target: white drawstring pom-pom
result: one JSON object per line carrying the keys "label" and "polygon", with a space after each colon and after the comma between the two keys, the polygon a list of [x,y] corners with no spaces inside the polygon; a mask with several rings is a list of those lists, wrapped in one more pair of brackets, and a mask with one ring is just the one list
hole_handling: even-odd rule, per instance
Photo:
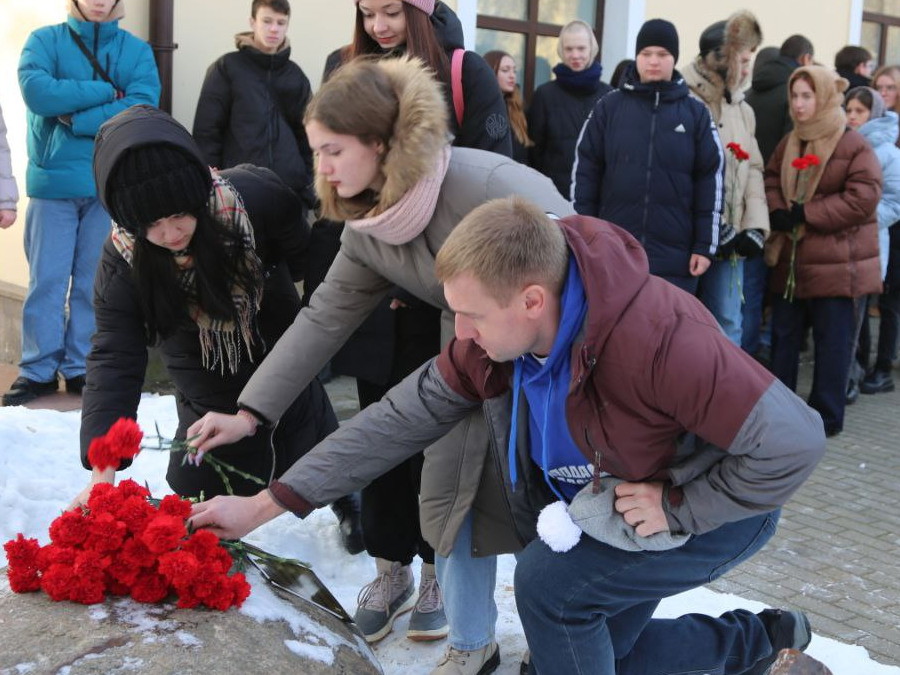
{"label": "white drawstring pom-pom", "polygon": [[579,542],[582,531],[572,520],[568,514],[567,505],[561,501],[557,501],[543,508],[539,515],[537,523],[537,532],[541,540],[545,543],[555,552],[566,552],[572,548]]}

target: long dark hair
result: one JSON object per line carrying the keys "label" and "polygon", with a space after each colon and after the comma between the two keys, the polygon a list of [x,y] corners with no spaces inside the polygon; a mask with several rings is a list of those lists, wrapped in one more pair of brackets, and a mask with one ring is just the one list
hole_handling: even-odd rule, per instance
{"label": "long dark hair", "polygon": [[172,252],[149,242],[146,238],[146,230],[136,232],[133,261],[133,274],[148,333],[148,338],[151,343],[170,336],[180,327],[192,323],[189,306],[196,306],[212,318],[220,320],[237,320],[237,311],[233,301],[232,289],[236,286],[249,291],[258,285],[258,280],[248,265],[245,245],[240,233],[226,226],[208,212],[205,206],[192,215],[198,220],[190,245],[190,251],[193,258],[194,282],[191,289],[183,288],[180,280],[181,274]]}
{"label": "long dark hair", "polygon": [[[503,97],[506,104],[510,124],[518,142],[527,148],[535,145],[528,135],[526,116],[524,112],[524,106],[518,84],[512,92],[503,92]],[[512,56],[503,50],[493,50],[484,54],[483,58],[492,69],[495,75],[498,75],[502,59],[508,57],[515,62]]]}
{"label": "long dark hair", "polygon": [[[445,49],[439,40],[428,14],[403,1],[402,5],[405,16],[407,36],[405,46],[406,53],[421,59],[433,70],[439,81],[449,84],[449,60]],[[363,15],[357,3],[356,8],[356,20],[353,40],[348,51],[343,54],[345,62],[361,55],[384,55],[384,51],[376,41],[369,36],[365,29]]]}

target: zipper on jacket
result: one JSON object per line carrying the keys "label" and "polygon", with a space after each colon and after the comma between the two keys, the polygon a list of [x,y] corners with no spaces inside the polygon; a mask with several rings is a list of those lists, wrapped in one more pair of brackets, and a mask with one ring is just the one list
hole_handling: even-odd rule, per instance
{"label": "zipper on jacket", "polygon": [[277,97],[273,97],[271,80],[272,78],[272,58],[267,71],[267,77],[266,86],[269,110],[271,111],[268,116],[266,132],[266,150],[269,168],[274,169],[273,150],[272,146],[274,142],[275,132],[273,126],[277,124],[279,113],[277,102],[273,104],[273,98],[277,99]]}
{"label": "zipper on jacket", "polygon": [[[98,52],[99,40],[99,33],[100,27],[99,23],[93,23],[94,38],[93,53],[96,60]],[[97,79],[97,73],[92,71],[92,80]]]}
{"label": "zipper on jacket", "polygon": [[646,231],[649,212],[650,194],[650,189],[652,174],[652,162],[656,123],[660,99],[660,92],[656,90],[654,104],[651,115],[651,122],[648,147],[648,153],[646,177],[644,207],[642,216],[641,239],[642,247],[646,249]]}
{"label": "zipper on jacket", "polygon": [[594,455],[594,469],[592,479],[592,494],[598,494],[600,490],[600,465],[602,457],[600,451],[594,447],[586,426],[583,430],[585,440],[589,448],[593,449]]}
{"label": "zipper on jacket", "polygon": [[[528,543],[519,530],[507,490],[506,490],[501,457],[497,447],[495,432],[487,405],[482,407],[483,412],[488,430],[488,435],[494,461],[494,467],[498,474],[501,484],[501,490],[513,530],[523,547]],[[510,424],[517,424],[516,420],[511,418]],[[473,552],[474,550],[474,532],[473,534]],[[518,448],[516,452],[518,456]]]}

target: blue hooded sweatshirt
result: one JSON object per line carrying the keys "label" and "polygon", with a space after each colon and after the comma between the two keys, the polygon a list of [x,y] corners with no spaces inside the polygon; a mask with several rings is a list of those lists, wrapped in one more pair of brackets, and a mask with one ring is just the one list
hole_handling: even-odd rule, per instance
{"label": "blue hooded sweatshirt", "polygon": [[[593,468],[572,439],[565,414],[565,404],[571,380],[571,348],[585,320],[587,305],[584,289],[574,257],[570,255],[568,272],[561,299],[560,324],[552,350],[546,360],[529,354],[517,358],[514,363],[514,397],[512,419],[516,419],[519,391],[524,391],[529,408],[530,456],[542,470],[546,481],[556,495],[564,501],[570,501],[581,488],[592,480]],[[513,432],[510,439],[509,458],[513,485],[515,483],[515,456],[516,438]]]}

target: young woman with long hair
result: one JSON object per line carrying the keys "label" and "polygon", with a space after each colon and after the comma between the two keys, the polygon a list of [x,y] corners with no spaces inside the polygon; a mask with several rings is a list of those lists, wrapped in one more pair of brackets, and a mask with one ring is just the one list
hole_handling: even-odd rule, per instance
{"label": "young woman with long hair", "polygon": [[[208,411],[237,412],[236,397],[300,309],[293,281],[302,279],[309,232],[300,198],[271,171],[246,164],[220,172],[210,171],[190,133],[167,114],[149,106],[134,106],[103,125],[97,137],[93,166],[99,197],[114,221],[112,233],[104,245],[95,282],[94,304],[97,326],[87,360],[87,385],[82,396],[81,461],[88,470],[87,453],[92,439],[104,434],[119,417],[135,418],[150,347],[155,345],[175,388],[179,423],[174,439],[185,440],[187,428]],[[287,400],[285,416],[276,431],[240,440],[223,448],[223,460],[267,484],[338,426],[324,387],[314,379]],[[218,473],[207,464],[187,465],[182,450],[170,455],[167,482],[179,496],[222,495],[227,489]],[[88,487],[75,500],[84,503],[94,483],[114,481],[115,469],[93,470]],[[236,495],[258,492],[258,483],[236,475],[228,478]],[[345,536],[361,537],[357,532],[343,531]],[[362,543],[347,541],[357,551]]]}
{"label": "young woman with long hair", "polygon": [[517,83],[517,70],[516,63],[512,56],[506,52],[499,50],[493,50],[484,54],[484,59],[493,70],[496,76],[507,107],[507,111],[512,131],[513,158],[520,163],[528,164],[528,149],[534,145],[528,134],[527,121],[520,89]]}
{"label": "young woman with long hair", "polygon": [[[466,214],[491,199],[525,193],[545,211],[566,216],[573,210],[546,177],[500,154],[450,146],[447,133],[447,109],[441,88],[419,61],[400,59],[356,60],[342,66],[313,98],[307,111],[306,129],[317,158],[316,188],[324,218],[346,222],[339,252],[324,281],[240,396],[242,416],[209,415],[189,430],[202,452],[252,432],[257,427],[243,417],[250,412],[266,425],[280,419],[284,400],[311,379],[395,286],[442,311],[442,340],[450,340],[454,320],[434,273],[434,257],[443,241]],[[453,453],[426,453],[420,474],[415,468],[423,456],[410,458],[396,469],[406,474],[405,484],[397,480],[390,504],[398,504],[398,514],[385,524],[391,536],[367,545],[376,558],[377,578],[361,593],[357,619],[370,641],[387,635],[397,615],[415,607],[407,633],[415,639],[429,638],[442,630],[443,606],[435,588],[435,566],[424,563],[418,604],[413,601],[414,589],[410,563],[422,538],[434,549],[451,645],[437,673],[454,672],[459,660],[478,665],[472,672],[499,660],[494,634],[496,609],[493,603],[495,553],[513,551],[518,540],[505,521],[469,516],[483,512],[479,482],[497,479],[486,439],[485,419],[479,413],[451,431],[440,443],[452,444]],[[306,512],[299,485],[279,482],[252,500],[271,498],[298,514]],[[377,483],[391,467],[374,454],[366,464],[349,467],[347,471]],[[421,475],[421,500],[413,486]]]}
{"label": "young woman with long hair", "polygon": [[[842,104],[847,81],[823,66],[808,66],[796,69],[788,82],[790,112],[795,128],[779,143],[767,166],[764,178],[772,233],[767,243],[766,262],[773,268],[769,286],[775,295],[772,320],[772,372],[790,388],[796,390],[800,348],[806,315],[810,316],[815,344],[814,378],[808,403],[822,415],[826,435],[833,436],[842,431],[854,327],[854,298],[881,291],[881,281],[876,210],[881,196],[881,170],[875,153],[862,135],[848,128]],[[794,165],[797,159],[814,154],[818,160],[804,169]],[[793,270],[795,283],[792,289],[788,281]]]}

